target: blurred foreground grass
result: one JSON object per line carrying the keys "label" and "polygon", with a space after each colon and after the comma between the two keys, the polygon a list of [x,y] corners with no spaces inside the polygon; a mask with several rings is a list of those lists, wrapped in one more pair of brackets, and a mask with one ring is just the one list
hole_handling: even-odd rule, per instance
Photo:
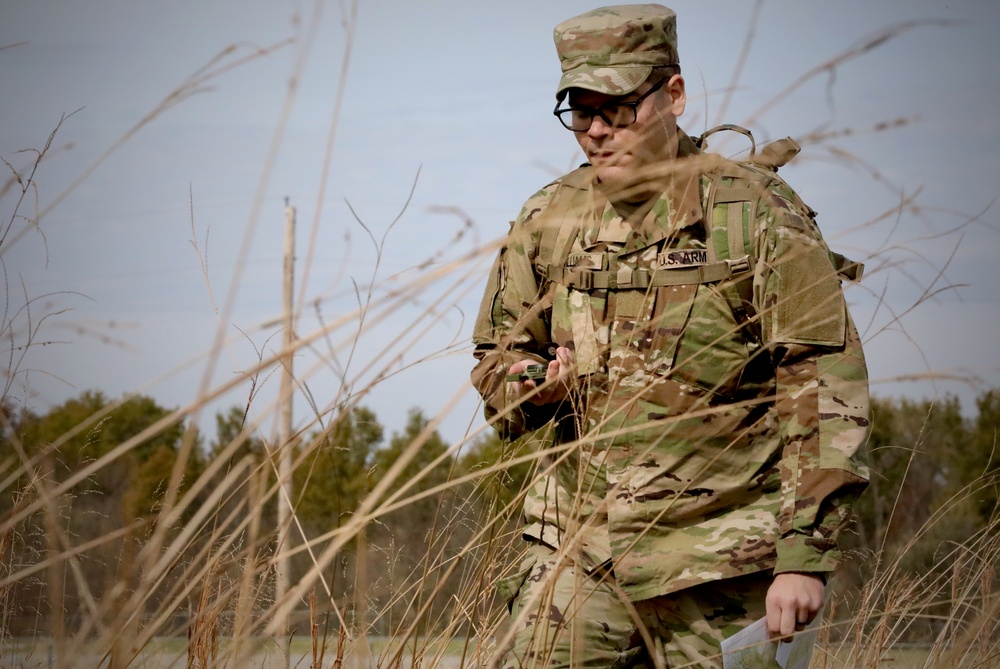
{"label": "blurred foreground grass", "polygon": [[[12,645],[0,660],[0,667],[14,669],[47,669],[55,666],[51,640],[42,638],[21,638],[7,641]],[[159,637],[152,641],[131,666],[142,669],[163,669],[185,666],[187,639]],[[872,669],[906,669],[926,666],[931,657],[932,649],[924,644],[890,649]],[[246,667],[261,669],[278,669],[284,666],[280,652],[272,639],[260,638],[254,641],[256,648]],[[810,669],[846,669],[853,666],[850,649],[845,647],[817,648]],[[366,669],[373,658],[377,659],[390,645],[390,639],[386,637],[369,638],[370,654],[355,652],[344,655],[342,666],[346,669]],[[291,667],[309,668],[311,641],[309,637],[295,636],[291,643]],[[449,669],[461,666],[464,642],[460,640],[451,640],[445,649],[438,667]],[[974,665],[984,669],[988,669],[1000,666],[1000,656]],[[82,662],[92,661],[91,666],[100,666],[100,657],[80,658]],[[440,651],[440,643],[434,640],[426,641],[435,652]],[[409,668],[412,663],[405,658],[401,666]],[[335,666],[333,657],[324,666]]]}

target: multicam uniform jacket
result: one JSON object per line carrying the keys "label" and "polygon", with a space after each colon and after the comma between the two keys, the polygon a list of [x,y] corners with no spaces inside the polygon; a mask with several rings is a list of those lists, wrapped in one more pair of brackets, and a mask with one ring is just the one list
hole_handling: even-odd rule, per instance
{"label": "multicam uniform jacket", "polygon": [[[764,570],[830,572],[839,558],[836,539],[854,500],[867,483],[867,470],[858,452],[868,429],[867,375],[859,338],[847,310],[831,256],[808,210],[780,178],[766,179],[747,223],[753,248],[751,323],[739,322],[725,281],[667,285],[627,278],[699,266],[712,248],[713,225],[704,223],[713,180],[707,173],[676,179],[651,206],[637,214],[605,200],[586,166],[543,188],[525,204],[494,266],[474,331],[477,365],[471,377],[485,400],[487,417],[510,439],[536,430],[549,436],[537,479],[524,504],[525,537],[565,550],[587,567],[610,566],[619,585],[634,601],[665,594],[697,584]],[[550,360],[557,345],[574,350],[576,369],[567,401],[540,406],[514,400],[504,379],[508,366],[522,359]],[[689,138],[681,134],[678,163],[699,153]],[[543,257],[559,245],[568,249],[563,258]]]}

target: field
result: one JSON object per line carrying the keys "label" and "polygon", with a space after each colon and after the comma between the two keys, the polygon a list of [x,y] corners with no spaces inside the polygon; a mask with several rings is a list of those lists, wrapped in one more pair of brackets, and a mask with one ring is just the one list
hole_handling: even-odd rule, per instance
{"label": "field", "polygon": [[[480,225],[458,204],[414,204],[422,172],[382,189],[402,191],[398,209],[378,225],[361,213],[366,204],[381,212],[391,198],[381,191],[356,207],[347,201],[333,233],[324,182],[317,187],[313,238],[296,275],[294,246],[279,256],[277,234],[254,240],[272,171],[286,156],[277,150],[289,119],[281,114],[256,187],[248,187],[246,220],[232,216],[220,245],[191,189],[185,215],[195,281],[186,285],[185,307],[201,299],[210,327],[174,330],[155,291],[128,274],[107,280],[131,294],[135,314],[156,314],[165,340],[196,341],[197,356],[169,360],[187,384],[181,401],[163,401],[152,380],[120,393],[68,382],[48,356],[55,348],[108,369],[121,366],[125,325],[112,318],[97,326],[73,313],[82,301],[73,273],[48,275],[49,250],[64,243],[55,217],[138,137],[158,132],[166,115],[234,75],[295,52],[283,105],[293,106],[319,20],[321,1],[309,19],[296,16],[296,36],[262,47],[233,44],[197,68],[119,135],[51,189],[46,178],[72,154],[73,113],[63,114],[32,147],[4,155],[0,195],[0,262],[6,290],[0,330],[7,367],[0,399],[0,669],[223,668],[488,669],[507,639],[507,611],[496,586],[520,564],[524,500],[558,478],[566,491],[565,513],[585,526],[591,513],[583,459],[619,434],[583,427],[572,444],[554,441],[546,426],[508,440],[494,430],[522,410],[512,404],[488,421],[466,377],[473,365],[472,322],[507,225]],[[871,463],[871,481],[839,536],[845,556],[826,591],[826,619],[812,668],[1000,668],[1000,389],[983,384],[976,370],[940,371],[926,367],[875,382],[863,459]],[[815,163],[831,164],[889,197],[865,208],[834,178],[819,179],[815,190],[845,206],[838,242],[867,265],[866,278],[846,292],[866,349],[891,354],[895,341],[915,339],[905,321],[959,288],[952,261],[965,250],[987,214],[922,205],[917,184],[897,184],[878,166],[852,153],[857,136],[879,139],[920,123],[914,109],[893,110],[893,116],[847,127],[816,123],[798,137]],[[943,30],[940,20],[887,25],[779,86],[759,110],[791,106],[807,89],[817,108],[835,107],[834,75],[876,59],[880,49],[918,29]],[[485,102],[454,118],[452,104],[380,91],[363,115],[400,117],[405,136],[434,135],[420,124],[446,119],[444,135],[467,147]],[[320,172],[330,168],[358,3],[347,3],[340,26],[345,50]],[[705,85],[692,128],[739,103],[741,59],[727,88]],[[274,265],[287,262],[281,313],[258,281],[264,261],[248,253],[255,242],[267,247]],[[970,401],[945,392],[923,400],[887,391],[911,380],[957,383],[974,391]],[[87,233],[64,244],[99,271],[104,261]],[[689,413],[712,421],[734,406],[714,401],[715,386]],[[726,41],[755,47],[755,28],[739,27]],[[264,304],[246,312],[237,307],[240,288]],[[344,170],[379,183],[354,155]],[[80,208],[80,226],[97,228],[103,219]],[[666,434],[689,415],[655,419]],[[163,340],[144,359],[168,358]],[[750,114],[745,123],[764,137],[759,118]],[[447,180],[457,181],[463,165],[457,158]],[[37,388],[60,387],[56,402]],[[22,45],[0,45],[0,60]],[[797,399],[775,390],[774,402]],[[273,211],[296,218],[288,204]],[[750,15],[756,27],[763,2]]]}

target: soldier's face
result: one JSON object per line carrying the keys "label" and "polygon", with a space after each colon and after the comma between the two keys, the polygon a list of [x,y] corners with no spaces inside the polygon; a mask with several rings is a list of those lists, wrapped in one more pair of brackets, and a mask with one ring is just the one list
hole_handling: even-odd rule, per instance
{"label": "soldier's face", "polygon": [[[641,199],[655,187],[644,187],[656,172],[655,167],[677,156],[677,118],[683,113],[686,101],[683,77],[675,74],[657,91],[642,101],[636,111],[636,122],[624,127],[617,127],[608,123],[599,115],[594,115],[589,131],[573,133],[590,163],[594,166],[602,183],[626,194],[626,199]],[[569,105],[597,109],[614,102],[628,102],[637,99],[656,84],[649,80],[628,96],[616,97],[580,89],[570,89]]]}

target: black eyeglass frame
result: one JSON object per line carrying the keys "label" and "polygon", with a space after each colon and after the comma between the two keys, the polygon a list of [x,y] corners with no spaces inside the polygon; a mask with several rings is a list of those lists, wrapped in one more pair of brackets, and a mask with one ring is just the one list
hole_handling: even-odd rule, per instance
{"label": "black eyeglass frame", "polygon": [[[629,102],[611,102],[596,108],[588,107],[568,107],[560,109],[561,99],[555,106],[553,113],[564,127],[571,131],[580,133],[589,131],[595,116],[599,116],[609,127],[622,128],[627,127],[635,123],[638,117],[638,107],[645,99],[653,94],[663,86],[671,77],[666,77],[659,81],[637,99]],[[626,108],[632,110],[632,119],[627,123],[617,122],[604,114],[607,107]],[[586,128],[577,129],[563,119],[563,114],[570,112],[570,122],[572,122],[572,112],[588,112],[590,122]]]}

